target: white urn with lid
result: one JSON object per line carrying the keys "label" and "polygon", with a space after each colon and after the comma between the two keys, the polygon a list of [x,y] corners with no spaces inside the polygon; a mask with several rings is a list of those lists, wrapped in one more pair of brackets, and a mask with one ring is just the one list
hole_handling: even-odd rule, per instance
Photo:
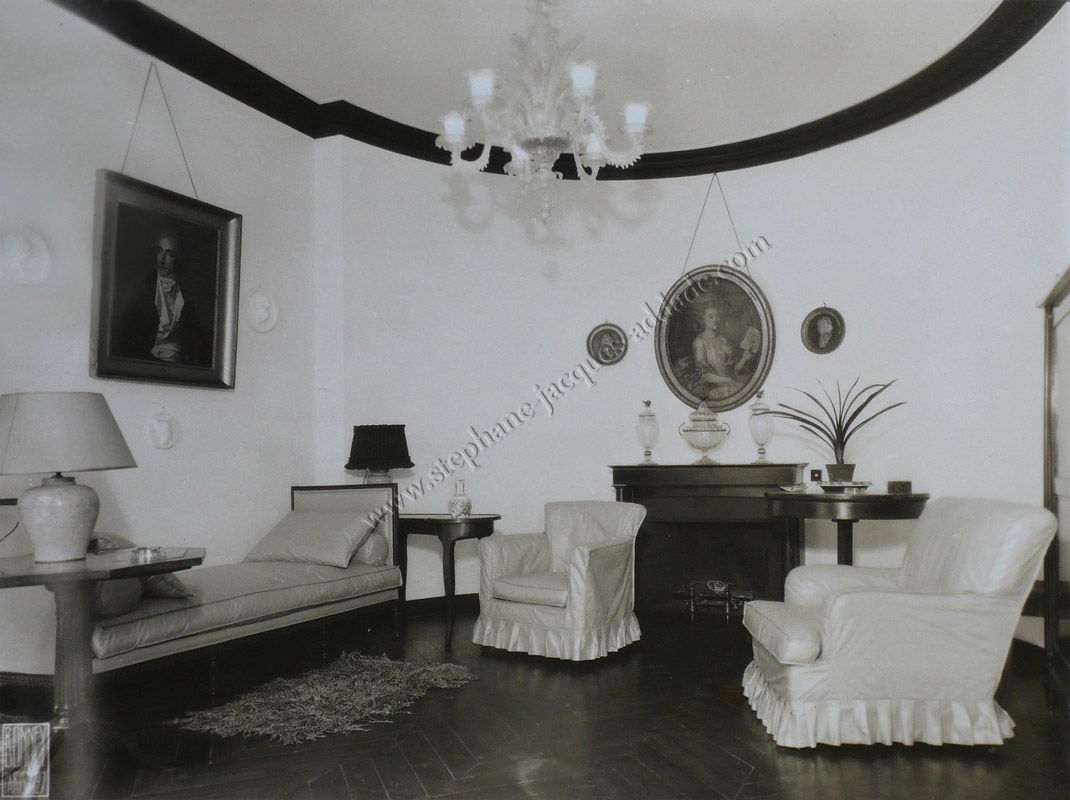
{"label": "white urn with lid", "polygon": [[692,465],[717,465],[717,462],[709,458],[709,453],[715,451],[721,447],[730,434],[730,426],[725,422],[719,422],[717,414],[709,409],[703,400],[694,412],[688,415],[688,423],[680,425],[678,431],[688,445],[702,454]]}

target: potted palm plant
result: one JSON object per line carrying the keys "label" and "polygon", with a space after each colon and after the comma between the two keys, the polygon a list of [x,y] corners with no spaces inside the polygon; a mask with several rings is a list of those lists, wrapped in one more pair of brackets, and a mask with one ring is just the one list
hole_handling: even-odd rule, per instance
{"label": "potted palm plant", "polygon": [[820,414],[781,403],[776,404],[780,408],[765,412],[794,422],[832,448],[835,463],[826,465],[829,481],[847,482],[852,480],[855,465],[844,463],[845,449],[852,436],[862,427],[877,417],[905,403],[905,401],[896,402],[860,420],[863,413],[877,397],[889,388],[895,381],[872,384],[857,390],[858,377],[846,392],[842,392],[838,380],[836,386],[836,399],[819,383],[827,401],[827,405],[816,396],[803,390],[793,389],[808,397],[820,410]]}

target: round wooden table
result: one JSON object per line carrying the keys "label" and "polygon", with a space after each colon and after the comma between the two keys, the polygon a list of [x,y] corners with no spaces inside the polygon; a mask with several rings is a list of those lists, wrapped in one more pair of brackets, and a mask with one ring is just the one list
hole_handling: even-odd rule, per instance
{"label": "round wooden table", "polygon": [[31,554],[0,559],[0,588],[44,585],[54,594],[56,619],[53,728],[61,730],[89,720],[88,691],[92,673],[92,650],[91,646],[93,598],[98,581],[175,572],[201,564],[206,553],[203,548],[156,548],[150,557],[139,559],[133,549],[123,548],[99,553],[89,553],[83,560],[58,562],[35,562]]}
{"label": "round wooden table", "polygon": [[399,544],[399,565],[402,571],[403,583],[407,582],[407,561],[406,540],[409,535],[435,535],[442,544],[442,560],[445,601],[447,605],[447,625],[446,642],[448,646],[451,641],[453,626],[453,608],[455,589],[454,549],[457,541],[482,538],[492,535],[495,521],[501,518],[499,514],[476,514],[455,518],[448,514],[402,514],[398,516]]}
{"label": "round wooden table", "polygon": [[765,494],[771,516],[811,519],[827,519],[837,521],[837,564],[853,564],[853,524],[860,520],[886,520],[915,519],[919,517],[929,497],[928,493],[890,494],[865,492],[857,493],[844,493],[817,491],[774,491]]}

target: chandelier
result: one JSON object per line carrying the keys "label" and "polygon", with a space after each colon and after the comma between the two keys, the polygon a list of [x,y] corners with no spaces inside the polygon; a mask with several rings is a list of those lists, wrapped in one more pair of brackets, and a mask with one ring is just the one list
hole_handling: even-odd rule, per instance
{"label": "chandelier", "polygon": [[[635,163],[643,152],[642,139],[651,130],[646,122],[649,105],[633,101],[624,105],[622,131],[630,142],[626,151],[613,151],[607,144],[605,124],[595,109],[601,93],[596,89],[597,65],[591,61],[578,62],[570,59],[582,37],[576,37],[561,45],[550,22],[550,0],[532,0],[534,20],[526,36],[513,35],[513,65],[500,79],[491,68],[469,73],[470,93],[464,112],[452,111],[442,118],[443,134],[436,138],[436,146],[451,152],[451,167],[480,172],[488,166],[492,144],[499,146],[511,156],[505,167],[506,173],[521,178],[526,189],[536,188],[542,195],[541,218],[545,221],[550,212],[549,186],[562,175],[553,168],[560,155],[572,154],[580,180],[593,182],[602,166],[628,167]],[[478,122],[482,148],[474,159],[464,159],[461,154],[475,144],[465,132],[469,119]]]}

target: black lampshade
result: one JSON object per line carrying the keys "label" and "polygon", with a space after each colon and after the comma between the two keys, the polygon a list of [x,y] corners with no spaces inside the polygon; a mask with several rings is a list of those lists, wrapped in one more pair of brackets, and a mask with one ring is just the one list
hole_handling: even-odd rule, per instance
{"label": "black lampshade", "polygon": [[409,455],[403,424],[388,424],[384,425],[362,425],[354,426],[354,430],[349,460],[344,469],[388,470],[403,467],[410,468],[414,466]]}

